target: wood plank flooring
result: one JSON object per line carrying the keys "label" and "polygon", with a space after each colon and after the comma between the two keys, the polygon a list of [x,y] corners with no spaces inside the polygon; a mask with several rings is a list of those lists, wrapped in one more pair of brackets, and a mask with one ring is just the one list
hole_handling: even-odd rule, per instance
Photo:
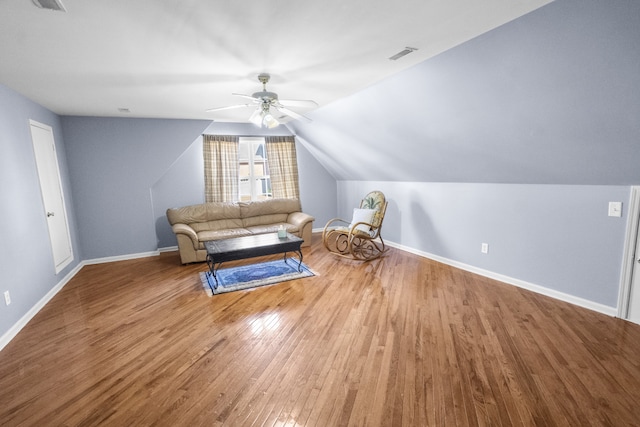
{"label": "wood plank flooring", "polygon": [[385,257],[369,263],[354,262],[327,254],[315,234],[311,248],[304,248],[304,260],[319,275],[263,288],[207,297],[197,277],[206,264],[180,266],[177,252],[136,260],[85,266],[0,353],[0,423],[4,426],[126,426],[139,425],[178,426],[640,426],[640,326],[564,303],[391,248]]}

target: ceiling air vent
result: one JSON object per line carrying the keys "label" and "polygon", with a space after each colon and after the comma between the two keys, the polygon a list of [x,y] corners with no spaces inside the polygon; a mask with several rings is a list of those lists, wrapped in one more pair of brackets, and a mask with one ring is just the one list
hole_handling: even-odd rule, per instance
{"label": "ceiling air vent", "polygon": [[60,0],[32,0],[35,5],[40,8],[50,10],[66,12],[65,8],[62,4]]}
{"label": "ceiling air vent", "polygon": [[394,61],[416,50],[417,50],[417,48],[407,47],[405,49],[390,57],[389,59]]}

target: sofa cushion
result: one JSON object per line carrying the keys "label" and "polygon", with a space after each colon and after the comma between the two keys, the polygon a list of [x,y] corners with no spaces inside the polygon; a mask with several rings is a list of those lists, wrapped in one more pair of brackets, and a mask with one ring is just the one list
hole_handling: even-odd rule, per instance
{"label": "sofa cushion", "polygon": [[247,230],[254,234],[260,234],[273,233],[277,232],[281,225],[282,225],[285,230],[290,233],[298,233],[300,229],[296,226],[291,224],[285,223],[278,223],[274,224],[257,225],[248,227],[247,226]]}
{"label": "sofa cushion", "polygon": [[238,203],[232,202],[226,202],[224,203],[207,203],[170,209],[167,210],[167,217],[171,225],[178,223],[188,224],[190,225],[214,220],[235,219],[241,218],[240,207]]}
{"label": "sofa cushion", "polygon": [[239,217],[244,219],[258,216],[276,214],[287,214],[294,212],[301,211],[300,201],[296,199],[269,199],[265,200],[248,202],[239,202],[240,213]]}
{"label": "sofa cushion", "polygon": [[290,213],[300,211],[300,202],[296,199],[270,199],[261,201],[245,202],[240,202],[239,204],[244,228],[248,228],[257,226],[285,224]]}
{"label": "sofa cushion", "polygon": [[205,241],[216,240],[246,236],[251,235],[252,232],[244,228],[231,228],[233,229],[211,230],[207,230],[201,231],[197,233],[198,239],[198,249],[205,249],[204,244]]}
{"label": "sofa cushion", "polygon": [[255,226],[259,226],[279,224],[285,224],[288,218],[288,214],[271,214],[269,215],[263,215],[252,217],[242,219],[242,223],[243,227],[248,228]]}
{"label": "sofa cushion", "polygon": [[194,223],[188,224],[190,226],[197,232],[205,231],[210,230],[215,231],[229,229],[244,228],[243,221],[239,218],[233,218],[231,219],[225,219],[211,220],[203,222]]}

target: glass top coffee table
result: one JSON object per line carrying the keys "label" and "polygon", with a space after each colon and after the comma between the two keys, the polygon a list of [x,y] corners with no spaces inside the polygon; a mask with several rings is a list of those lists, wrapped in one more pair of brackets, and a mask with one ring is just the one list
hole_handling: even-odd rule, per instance
{"label": "glass top coffee table", "polygon": [[298,271],[301,271],[302,260],[303,256],[301,250],[301,246],[303,239],[289,233],[286,234],[286,237],[280,238],[277,233],[262,234],[204,242],[207,253],[206,261],[210,269],[206,274],[209,285],[214,289],[218,287],[217,271],[224,262],[244,259],[261,256],[283,253],[284,262],[287,263],[287,252],[296,252],[299,258],[298,267]]}

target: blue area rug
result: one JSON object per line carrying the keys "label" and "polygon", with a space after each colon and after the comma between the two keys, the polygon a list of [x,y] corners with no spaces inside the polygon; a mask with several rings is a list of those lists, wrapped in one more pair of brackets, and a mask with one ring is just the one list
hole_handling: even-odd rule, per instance
{"label": "blue area rug", "polygon": [[217,287],[214,290],[215,280],[208,272],[201,272],[200,277],[203,287],[209,296],[234,291],[258,287],[317,275],[303,262],[299,272],[298,269],[299,262],[294,258],[288,258],[286,264],[283,259],[260,263],[228,268],[219,269],[216,274],[218,281]]}

